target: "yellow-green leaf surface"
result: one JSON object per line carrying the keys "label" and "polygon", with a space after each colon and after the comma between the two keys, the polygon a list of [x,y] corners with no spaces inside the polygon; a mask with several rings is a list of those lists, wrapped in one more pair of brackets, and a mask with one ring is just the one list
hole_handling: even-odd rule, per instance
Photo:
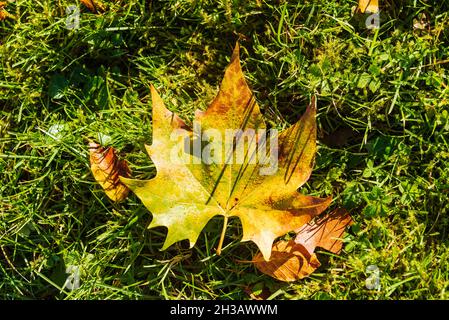
{"label": "yellow-green leaf surface", "polygon": [[[330,197],[323,199],[299,194],[296,190],[307,181],[312,171],[316,149],[316,106],[314,98],[302,117],[296,124],[278,134],[278,145],[274,144],[275,138],[270,136],[266,140],[267,155],[254,162],[255,146],[260,146],[261,141],[257,135],[252,139],[236,138],[232,143],[233,148],[223,151],[221,159],[226,160],[209,163],[201,160],[201,156],[184,150],[185,162],[173,161],[172,152],[178,148],[179,142],[171,138],[173,132],[183,132],[193,145],[198,138],[196,130],[188,128],[178,116],[166,109],[161,98],[155,89],[151,87],[153,113],[153,141],[151,146],[147,146],[147,151],[156,166],[157,172],[155,178],[145,181],[122,178],[123,182],[138,196],[153,215],[153,220],[149,227],[165,226],[168,230],[167,236],[163,249],[180,240],[188,239],[193,247],[201,231],[210,219],[216,215],[224,215],[226,224],[228,217],[237,217],[241,220],[243,231],[242,241],[254,241],[267,261],[270,256],[273,242],[276,238],[300,227],[322,212],[330,204]],[[195,123],[201,126],[201,134],[214,130],[223,136],[231,130],[251,131],[258,132],[266,127],[257,104],[244,78],[240,64],[238,43],[234,51],[217,96],[204,112],[196,111]],[[244,146],[243,161],[225,161],[231,159],[237,159],[239,155],[236,146],[239,142]],[[277,157],[277,166],[269,166],[271,150]],[[218,149],[223,141],[211,139],[209,144]]]}

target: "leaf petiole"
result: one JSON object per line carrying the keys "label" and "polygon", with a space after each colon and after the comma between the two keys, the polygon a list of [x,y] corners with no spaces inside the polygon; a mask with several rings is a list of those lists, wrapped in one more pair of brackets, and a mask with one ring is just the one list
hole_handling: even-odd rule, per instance
{"label": "leaf petiole", "polygon": [[224,216],[224,219],[223,226],[219,242],[218,246],[216,250],[216,254],[219,255],[221,255],[222,246],[223,244],[226,231],[228,222],[228,217],[226,216]]}

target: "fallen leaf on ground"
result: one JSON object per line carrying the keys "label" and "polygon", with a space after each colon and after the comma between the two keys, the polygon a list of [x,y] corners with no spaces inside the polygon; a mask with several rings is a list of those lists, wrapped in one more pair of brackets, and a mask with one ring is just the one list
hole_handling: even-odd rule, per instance
{"label": "fallen leaf on ground", "polygon": [[347,210],[339,208],[311,223],[306,224],[296,231],[297,235],[295,239],[295,243],[303,245],[311,255],[314,252],[316,247],[320,247],[333,253],[337,254],[341,251],[343,243],[342,243],[341,238],[344,233],[347,226],[352,224],[353,222]]}
{"label": "fallen leaf on ground", "polygon": [[119,176],[129,177],[130,173],[130,170],[125,160],[119,160],[113,147],[105,148],[93,142],[92,141],[89,145],[91,170],[95,179],[103,188],[107,196],[112,200],[116,202],[121,201],[127,197],[129,190],[120,180]]}
{"label": "fallen leaf on ground", "polygon": [[[271,249],[275,238],[299,228],[328,207],[331,198],[320,198],[299,194],[296,190],[308,180],[313,168],[316,149],[316,104],[314,98],[299,121],[289,128],[279,133],[277,147],[274,143],[274,135],[267,138],[265,142],[269,154],[254,162],[254,146],[262,148],[264,144],[260,135],[254,136],[252,140],[235,137],[231,141],[232,148],[225,150],[220,139],[207,139],[209,144],[201,149],[202,155],[190,150],[179,149],[179,142],[173,139],[173,132],[187,136],[188,144],[202,143],[197,131],[191,129],[175,114],[166,109],[162,100],[155,88],[151,86],[153,117],[153,145],[145,147],[157,169],[157,174],[153,179],[144,181],[120,178],[141,200],[154,216],[149,228],[165,226],[168,230],[163,250],[176,242],[188,239],[192,248],[201,231],[212,217],[219,215],[224,216],[224,226],[216,254],[220,253],[229,217],[239,217],[243,231],[242,241],[252,241],[256,243],[266,260],[270,259]],[[239,45],[237,44],[227,68],[217,96],[205,111],[196,112],[195,121],[203,138],[212,130],[222,138],[228,132],[258,132],[266,128],[262,115],[251,91],[246,82],[240,66]],[[214,150],[214,157],[221,155],[220,161],[205,161],[204,152]],[[173,161],[173,150],[178,150],[185,161]],[[244,154],[239,154],[236,145],[244,146]],[[276,159],[272,155],[277,152],[277,162],[271,161]],[[243,161],[227,161],[239,158]]]}
{"label": "fallen leaf on ground", "polygon": [[288,282],[296,281],[305,277],[306,277],[316,270],[321,265],[314,253],[310,254],[302,245],[296,243],[292,240],[288,241],[280,240],[274,244],[272,251],[271,257],[269,261],[265,261],[260,253],[255,255],[252,261],[260,271],[278,280]]}
{"label": "fallen leaf on ground", "polygon": [[347,226],[353,223],[349,214],[345,209],[339,208],[317,220],[314,224],[309,223],[298,229],[296,239],[288,241],[281,240],[275,243],[272,250],[272,255],[269,261],[262,261],[260,253],[256,254],[252,261],[260,271],[278,280],[288,282],[301,279],[311,274],[320,264],[314,252],[317,246],[334,253],[337,254],[342,250],[342,243],[341,238]]}
{"label": "fallen leaf on ground", "polygon": [[357,11],[363,13],[375,13],[379,12],[379,7],[378,0],[359,0],[358,4]]}
{"label": "fallen leaf on ground", "polygon": [[97,0],[80,0],[80,2],[84,5],[93,13],[102,13],[106,11],[106,9],[105,5],[101,2]]}
{"label": "fallen leaf on ground", "polygon": [[343,244],[341,238],[347,226],[352,224],[352,220],[346,209],[339,208],[324,216],[313,223],[306,224],[297,230],[296,239],[288,241],[280,240],[274,244],[270,260],[266,261],[261,259],[261,254],[257,252],[252,261],[260,271],[278,280],[288,282],[298,280],[308,276],[320,266],[318,259],[314,252],[317,246],[334,253],[337,254],[341,251]]}

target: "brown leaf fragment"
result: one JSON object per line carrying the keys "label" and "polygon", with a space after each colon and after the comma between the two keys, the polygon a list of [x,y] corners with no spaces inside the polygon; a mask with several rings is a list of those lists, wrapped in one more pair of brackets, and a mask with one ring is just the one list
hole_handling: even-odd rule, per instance
{"label": "brown leaf fragment", "polygon": [[252,261],[261,272],[281,281],[290,282],[298,280],[307,277],[319,267],[320,263],[315,254],[311,254],[301,245],[296,243],[292,240],[288,241],[280,240],[273,245],[271,256],[269,261],[265,261],[261,253],[260,252],[255,255]]}
{"label": "brown leaf fragment", "polygon": [[315,221],[313,224],[309,223],[304,225],[296,231],[297,235],[294,242],[303,246],[307,250],[309,254],[313,253],[316,247],[320,247],[333,253],[337,254],[341,251],[343,243],[342,243],[341,238],[347,226],[352,224],[353,222],[347,210],[342,208],[338,208],[330,213]]}
{"label": "brown leaf fragment", "polygon": [[97,0],[80,0],[81,3],[88,8],[91,12],[96,14],[105,12],[106,10],[106,9],[105,5],[101,2]]}
{"label": "brown leaf fragment", "polygon": [[103,188],[107,196],[115,202],[121,201],[127,197],[129,191],[128,187],[121,182],[119,176],[126,177],[130,177],[130,170],[125,160],[118,160],[115,149],[111,147],[105,148],[96,143],[92,142],[89,145],[91,170],[95,179]]}

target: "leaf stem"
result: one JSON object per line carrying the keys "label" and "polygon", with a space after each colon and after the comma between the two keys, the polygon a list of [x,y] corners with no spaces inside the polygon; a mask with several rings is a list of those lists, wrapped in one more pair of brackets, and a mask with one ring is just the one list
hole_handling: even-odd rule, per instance
{"label": "leaf stem", "polygon": [[219,255],[221,255],[221,252],[224,239],[227,227],[228,221],[228,217],[226,216],[224,216],[224,219],[223,226],[219,242],[218,246],[216,250],[216,254]]}

